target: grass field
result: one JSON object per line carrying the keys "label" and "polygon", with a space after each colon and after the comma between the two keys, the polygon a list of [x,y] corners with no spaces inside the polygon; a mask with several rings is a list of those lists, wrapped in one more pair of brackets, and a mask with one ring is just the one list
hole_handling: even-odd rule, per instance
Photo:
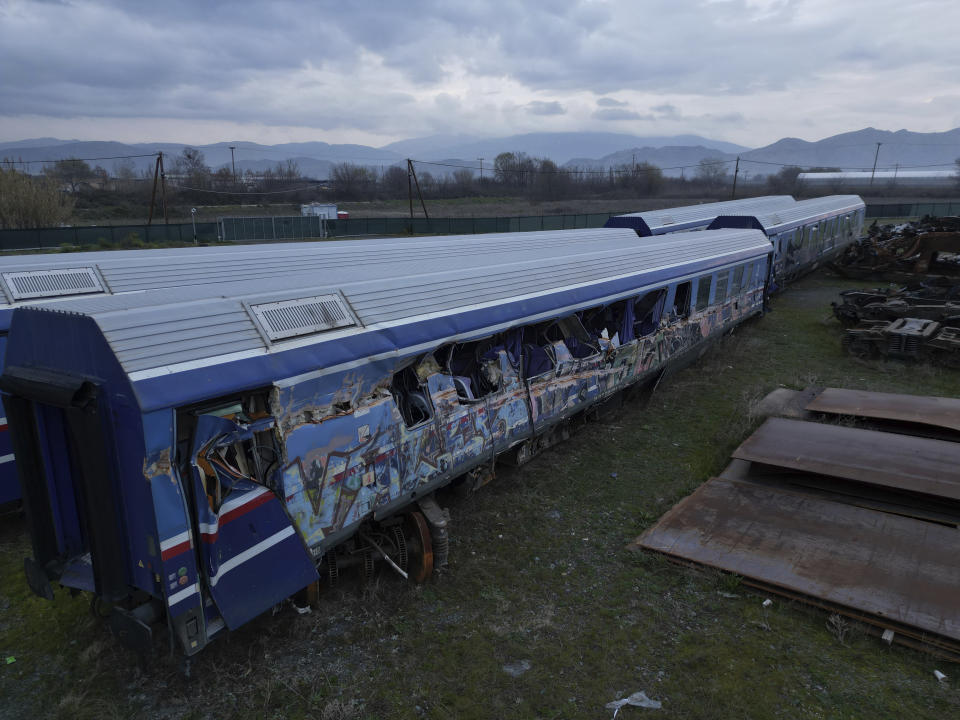
{"label": "grass field", "polygon": [[[421,587],[408,586],[388,574],[369,585],[351,585],[328,592],[311,614],[300,615],[288,605],[215,642],[192,663],[190,680],[160,639],[152,663],[143,669],[90,614],[87,600],[60,591],[54,604],[30,596],[21,571],[22,557],[30,552],[21,521],[4,520],[0,532],[0,656],[17,658],[0,669],[0,716],[18,718],[263,718],[610,718],[603,704],[641,690],[663,703],[662,711],[624,707],[617,718],[947,718],[960,716],[960,667],[911,650],[886,646],[853,622],[838,630],[825,613],[776,598],[769,609],[733,576],[681,568],[655,556],[626,550],[626,545],[676,502],[725,465],[730,452],[761,420],[750,413],[759,398],[779,386],[799,388],[812,384],[955,396],[960,389],[957,371],[882,361],[861,362],[840,352],[840,328],[829,316],[829,300],[852,283],[821,273],[803,280],[774,301],[773,312],[736,330],[698,362],[664,381],[647,403],[627,406],[616,418],[592,425],[523,468],[505,471],[478,493],[442,498],[453,514],[450,569]],[[934,668],[948,674],[942,684],[933,677]]]}

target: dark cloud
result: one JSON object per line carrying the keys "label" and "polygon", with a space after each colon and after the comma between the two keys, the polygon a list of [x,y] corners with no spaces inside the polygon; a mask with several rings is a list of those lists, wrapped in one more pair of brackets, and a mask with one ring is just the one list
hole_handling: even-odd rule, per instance
{"label": "dark cloud", "polygon": [[532,101],[525,106],[528,113],[535,115],[562,115],[566,113],[566,109],[557,101],[546,102],[542,101]]}
{"label": "dark cloud", "polygon": [[[827,4],[771,0],[679,3],[675,0],[615,1],[563,0],[540,4],[493,0],[482,3],[432,0],[300,3],[288,0],[270,2],[170,0],[160,3],[133,3],[111,0],[56,3],[0,1],[0,118],[32,114],[40,117],[167,118],[323,128],[340,127],[402,136],[470,125],[473,131],[508,131],[506,124],[551,116],[570,125],[589,121],[650,120],[669,128],[681,123],[729,127],[764,114],[770,123],[800,123],[804,112],[860,114],[879,85],[892,97],[924,87],[927,98],[955,93],[953,49],[948,43],[925,42],[932,17],[941,28],[960,25],[960,2],[931,0],[923,12],[907,13],[899,0],[877,0]],[[954,103],[925,106],[927,121],[946,125],[959,113]],[[910,114],[898,109],[899,125],[910,124]],[[839,94],[838,82],[863,91]],[[530,96],[556,97],[524,104]]]}
{"label": "dark cloud", "polygon": [[594,111],[591,116],[595,119],[605,121],[637,120],[646,119],[652,119],[652,116],[642,116],[638,113],[634,111],[620,108],[608,108]]}

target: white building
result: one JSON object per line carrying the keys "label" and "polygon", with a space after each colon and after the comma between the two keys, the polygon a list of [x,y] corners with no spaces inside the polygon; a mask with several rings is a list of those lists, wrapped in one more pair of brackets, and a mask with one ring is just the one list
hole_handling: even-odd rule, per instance
{"label": "white building", "polygon": [[[956,170],[879,170],[874,173],[867,171],[819,172],[802,172],[797,177],[797,181],[801,186],[810,188],[821,187],[854,187],[859,188],[871,186],[880,187],[898,186],[907,187],[945,187],[956,186],[960,181]],[[871,184],[871,174],[874,178]]]}
{"label": "white building", "polygon": [[315,216],[330,220],[336,220],[338,216],[337,208],[336,204],[313,202],[315,203],[303,204],[300,206],[302,216]]}

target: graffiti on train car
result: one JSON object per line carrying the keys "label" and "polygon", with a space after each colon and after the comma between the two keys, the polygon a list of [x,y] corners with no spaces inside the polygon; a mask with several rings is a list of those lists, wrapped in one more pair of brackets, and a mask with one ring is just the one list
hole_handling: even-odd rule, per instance
{"label": "graffiti on train car", "polygon": [[[738,287],[731,297],[700,312],[658,317],[646,334],[620,346],[605,327],[593,345],[571,334],[565,339],[547,339],[555,327],[537,328],[542,344],[525,343],[519,358],[497,338],[440,349],[409,360],[373,363],[362,368],[278,384],[272,392],[271,407],[275,416],[283,465],[275,482],[288,512],[308,547],[317,557],[330,548],[345,531],[389,504],[494,460],[497,455],[547,431],[573,415],[658,371],[662,366],[759,310],[763,295],[760,287]],[[562,329],[586,335],[579,320]],[[568,342],[584,356],[575,358]]]}

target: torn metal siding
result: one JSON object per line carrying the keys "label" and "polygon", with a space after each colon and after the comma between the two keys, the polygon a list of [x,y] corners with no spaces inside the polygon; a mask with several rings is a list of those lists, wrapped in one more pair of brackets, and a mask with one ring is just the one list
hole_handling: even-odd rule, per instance
{"label": "torn metal siding", "polygon": [[719,336],[725,330],[760,309],[763,289],[753,286],[719,304],[680,320],[667,321],[652,334],[586,358],[574,359],[562,340],[551,343],[556,365],[549,371],[523,381],[503,349],[492,362],[500,369],[500,389],[473,401],[459,396],[450,375],[432,371],[422,383],[434,416],[411,428],[405,424],[390,393],[385,390],[394,371],[410,363],[406,360],[384,361],[350,371],[274,386],[271,404],[279,428],[284,455],[283,495],[287,508],[304,541],[318,557],[364,521],[384,509],[412,501],[416,494],[493,461],[497,454],[538,435],[548,433],[552,427],[630,385],[651,376],[670,361]]}

